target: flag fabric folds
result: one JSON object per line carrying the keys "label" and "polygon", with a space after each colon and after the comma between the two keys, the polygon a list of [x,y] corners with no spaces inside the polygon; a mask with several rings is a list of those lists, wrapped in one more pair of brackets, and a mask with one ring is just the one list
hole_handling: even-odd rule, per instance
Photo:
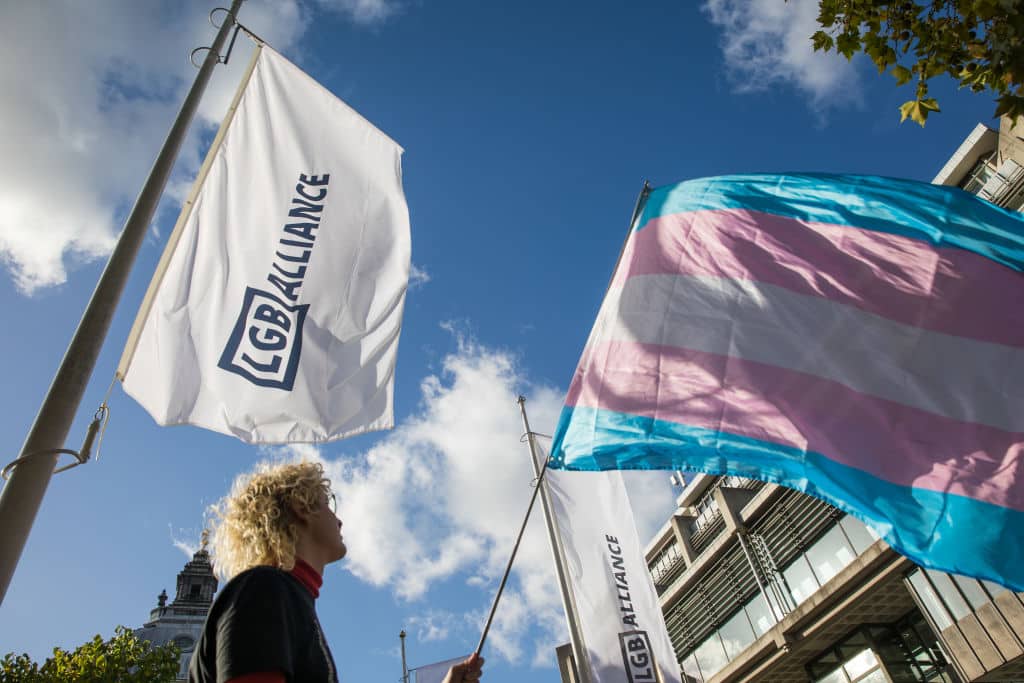
{"label": "flag fabric folds", "polygon": [[657,594],[635,526],[633,513],[621,474],[617,472],[566,472],[549,469],[543,474],[551,499],[551,513],[560,547],[554,551],[559,554],[572,600],[586,661],[577,663],[577,667],[588,672],[582,679],[593,683],[623,683],[646,681],[662,683],[680,683],[682,678],[660,607]]}
{"label": "flag fabric folds", "polygon": [[190,201],[186,203],[126,347],[118,372],[125,388],[161,425],[194,424],[256,443],[320,442],[393,426],[393,377],[410,261],[409,219],[401,183],[401,147],[275,51],[263,46],[206,162]]}
{"label": "flag fabric folds", "polygon": [[676,468],[772,481],[817,496],[872,525],[892,547],[926,567],[988,579],[1024,591],[1024,218],[957,189],[881,177],[806,174],[802,175],[741,175],[695,180],[652,191],[630,236],[570,387],[553,443],[553,467],[582,470]]}

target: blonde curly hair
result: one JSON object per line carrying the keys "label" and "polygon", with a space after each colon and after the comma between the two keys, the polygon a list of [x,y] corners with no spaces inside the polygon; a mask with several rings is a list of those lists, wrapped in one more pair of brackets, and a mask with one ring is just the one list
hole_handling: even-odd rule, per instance
{"label": "blonde curly hair", "polygon": [[249,568],[259,565],[269,565],[288,570],[294,568],[297,525],[292,509],[312,513],[331,492],[330,481],[325,477],[322,464],[314,462],[278,464],[261,463],[254,471],[237,477],[229,494],[210,507],[209,521],[214,569],[219,576],[226,580]]}

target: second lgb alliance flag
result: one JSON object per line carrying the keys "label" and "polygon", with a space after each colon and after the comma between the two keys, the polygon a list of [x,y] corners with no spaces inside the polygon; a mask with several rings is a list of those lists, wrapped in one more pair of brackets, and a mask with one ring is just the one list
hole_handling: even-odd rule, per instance
{"label": "second lgb alliance flag", "polygon": [[190,202],[186,203],[135,324],[118,371],[125,389],[162,424],[193,424],[255,443],[320,442],[393,426],[393,377],[410,261],[409,218],[401,184],[401,147],[275,51],[263,47],[204,166]]}
{"label": "second lgb alliance flag", "polygon": [[548,468],[544,475],[552,506],[552,515],[560,542],[560,551],[572,604],[579,627],[583,662],[576,662],[583,680],[592,683],[679,683],[683,680],[635,526],[633,513],[622,477],[620,472],[568,472]]}

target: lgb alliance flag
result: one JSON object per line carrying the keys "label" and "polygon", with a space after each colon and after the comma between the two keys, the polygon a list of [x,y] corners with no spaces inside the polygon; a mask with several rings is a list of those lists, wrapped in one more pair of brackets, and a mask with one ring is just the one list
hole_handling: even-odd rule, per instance
{"label": "lgb alliance flag", "polygon": [[690,181],[652,191],[630,236],[572,382],[553,443],[553,466],[571,469],[684,469],[772,481],[817,496],[870,524],[897,550],[924,566],[991,580],[1024,591],[1024,218],[956,189],[884,177],[809,175],[739,175]]}
{"label": "lgb alliance flag", "polygon": [[548,469],[543,477],[550,493],[552,515],[561,547],[554,550],[560,554],[571,599],[570,609],[574,610],[579,630],[582,679],[594,683],[680,683],[683,679],[666,627],[656,591],[635,526],[633,513],[620,472],[567,472]]}
{"label": "lgb alliance flag", "polygon": [[393,377],[410,261],[409,220],[401,184],[401,147],[275,51],[263,46],[255,57],[232,106],[175,228],[125,349],[118,372],[125,389],[161,424],[193,424],[255,443],[320,442],[393,426]]}

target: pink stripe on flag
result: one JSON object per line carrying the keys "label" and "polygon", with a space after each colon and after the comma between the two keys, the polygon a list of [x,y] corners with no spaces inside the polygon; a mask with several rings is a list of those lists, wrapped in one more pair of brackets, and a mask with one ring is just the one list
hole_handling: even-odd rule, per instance
{"label": "pink stripe on flag", "polygon": [[635,275],[668,274],[711,276],[761,282],[852,306],[898,322],[938,332],[1024,348],[1024,290],[1021,273],[972,252],[953,248],[936,248],[920,240],[846,226],[810,222],[742,209],[723,209],[674,214],[653,219],[630,237],[613,284],[621,286],[624,279]]}
{"label": "pink stripe on flag", "polygon": [[954,420],[851,390],[845,386],[829,380],[752,361],[674,347],[615,341],[588,347],[567,396],[566,405],[603,409],[729,433],[814,452],[895,484],[955,494],[1024,512],[1024,488],[1013,485],[1024,465],[1024,434]]}

